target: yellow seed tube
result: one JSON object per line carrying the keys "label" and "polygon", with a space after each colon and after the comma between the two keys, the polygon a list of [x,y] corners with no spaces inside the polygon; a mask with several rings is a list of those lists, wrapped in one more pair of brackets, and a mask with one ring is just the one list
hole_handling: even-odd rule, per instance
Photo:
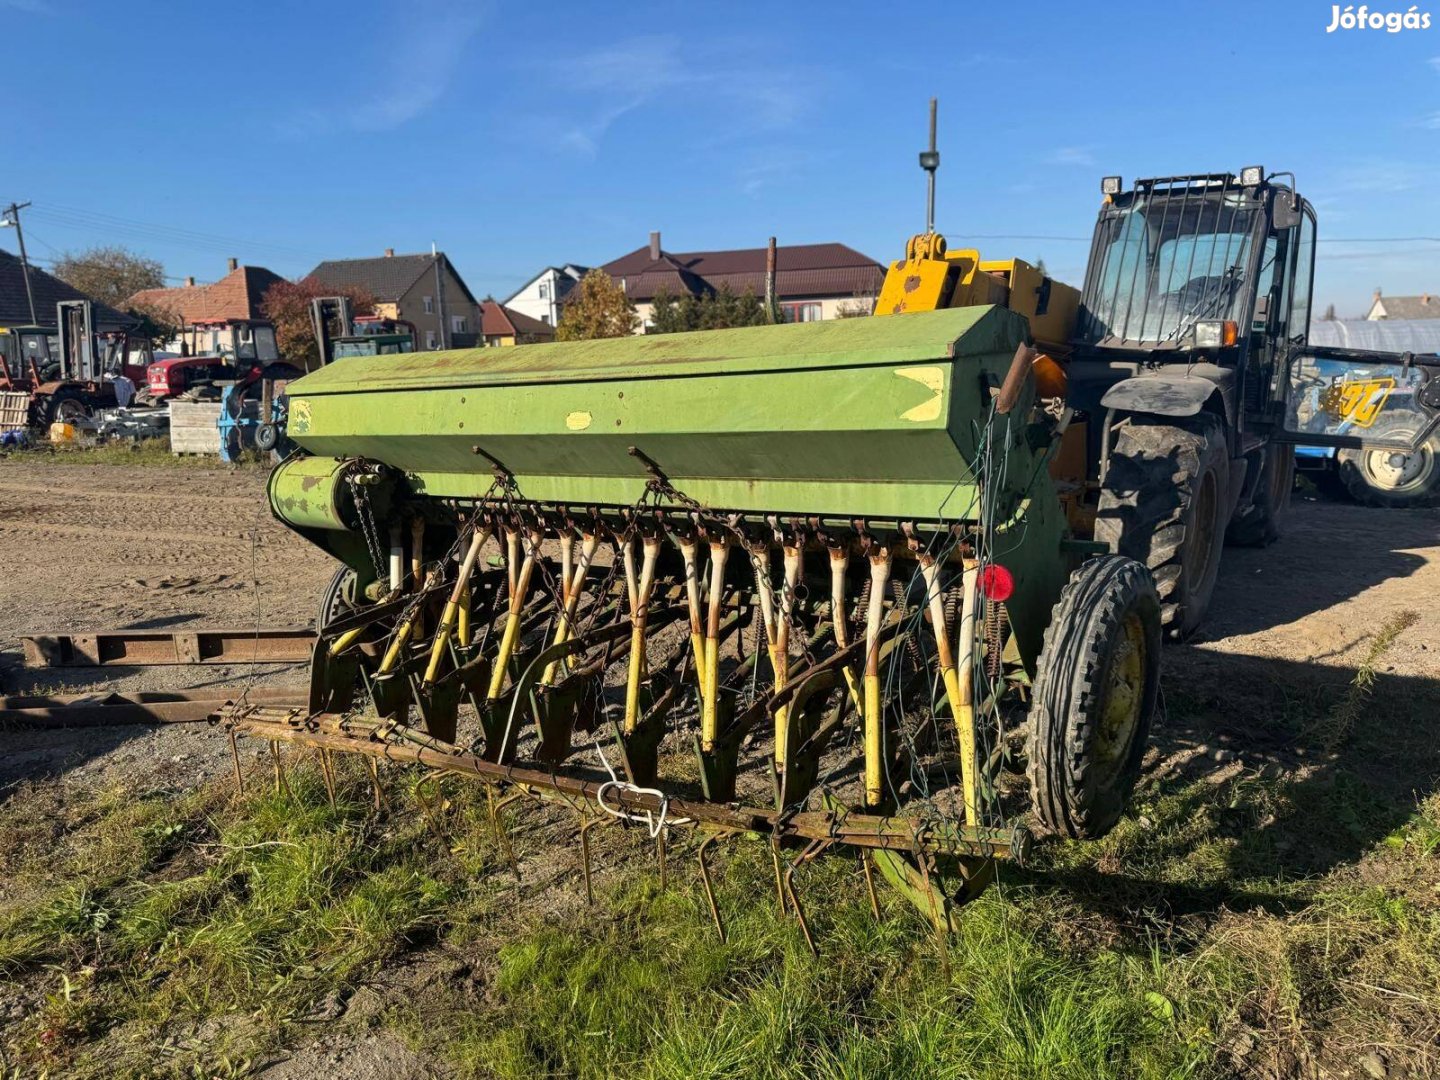
{"label": "yellow seed tube", "polygon": [[476,528],[473,532],[469,546],[457,574],[456,580],[435,632],[423,685],[433,685],[473,569],[481,550],[490,535],[488,528]]}
{"label": "yellow seed tube", "polygon": [[719,668],[718,656],[719,632],[723,599],[725,567],[728,558],[729,542],[724,536],[710,542],[710,580],[702,689],[702,712],[701,735],[702,749],[708,752],[714,749],[718,731]]}
{"label": "yellow seed tube", "polygon": [[871,585],[866,624],[866,652],[864,682],[864,751],[865,805],[878,806],[884,797],[883,721],[879,669],[879,641],[885,597],[891,565],[891,556],[888,548],[880,547],[877,554],[870,555]]}
{"label": "yellow seed tube", "polygon": [[627,539],[624,552],[624,565],[631,602],[632,635],[627,670],[627,681],[623,728],[625,734],[633,734],[638,723],[640,688],[646,669],[645,635],[648,617],[648,610],[660,545],[659,537],[646,536],[643,541],[643,565],[637,582],[635,578],[632,545]]}
{"label": "yellow seed tube", "polygon": [[[831,616],[837,651],[844,651],[849,645],[849,632],[846,611],[846,576],[849,560],[848,548],[841,546],[830,547],[831,581]],[[853,667],[847,663],[841,670],[857,713],[864,716],[864,708],[858,681]]]}
{"label": "yellow seed tube", "polygon": [[[504,685],[508,666],[517,642],[523,609],[539,548],[539,533],[527,532],[524,556],[517,572],[513,572],[510,605],[497,656],[495,661],[486,698],[493,701],[498,698]],[[513,531],[507,534],[507,545],[512,552],[519,547],[519,536]]]}

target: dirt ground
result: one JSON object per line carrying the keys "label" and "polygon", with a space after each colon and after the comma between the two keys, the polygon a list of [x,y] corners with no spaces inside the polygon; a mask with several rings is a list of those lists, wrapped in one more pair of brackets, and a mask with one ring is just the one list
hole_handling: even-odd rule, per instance
{"label": "dirt ground", "polygon": [[[31,459],[0,460],[0,546],[6,553],[0,595],[0,693],[79,693],[304,683],[299,665],[28,670],[22,666],[19,636],[46,631],[120,628],[285,626],[307,624],[334,563],[272,520],[264,499],[265,472],[258,469],[61,464]],[[1405,680],[1440,681],[1440,509],[1386,512],[1297,494],[1287,534],[1268,550],[1226,549],[1210,620],[1196,639],[1168,651],[1169,684],[1224,699],[1226,679],[1243,667],[1263,664],[1271,679],[1314,666],[1356,668],[1378,628],[1399,612],[1415,611],[1419,618],[1384,656],[1379,672]],[[184,788],[230,767],[225,736],[194,724],[155,728],[5,733],[6,751],[0,758],[0,790],[22,778],[52,779],[62,785],[122,782],[134,787]],[[331,1073],[371,1078],[433,1075],[437,1067],[389,1037],[325,1035],[266,1071],[276,1078]],[[1186,751],[1233,762],[1212,746],[1184,747],[1162,734],[1161,759]]]}

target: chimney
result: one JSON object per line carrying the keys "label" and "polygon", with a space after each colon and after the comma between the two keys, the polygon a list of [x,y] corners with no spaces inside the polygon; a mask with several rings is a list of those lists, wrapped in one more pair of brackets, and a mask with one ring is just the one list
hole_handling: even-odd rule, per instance
{"label": "chimney", "polygon": [[661,256],[661,235],[659,231],[650,232],[649,251],[651,261],[658,261]]}
{"label": "chimney", "polygon": [[776,238],[771,236],[768,241],[765,276],[764,282],[766,313],[767,319],[772,318],[775,310],[776,296],[777,246]]}
{"label": "chimney", "polygon": [[227,269],[232,272],[238,269],[238,259],[234,257],[230,257],[227,261]]}
{"label": "chimney", "polygon": [[389,258],[394,257],[394,248],[386,248],[384,251],[384,257]]}
{"label": "chimney", "polygon": [[195,287],[195,278],[192,276],[186,276],[184,283],[185,287]]}

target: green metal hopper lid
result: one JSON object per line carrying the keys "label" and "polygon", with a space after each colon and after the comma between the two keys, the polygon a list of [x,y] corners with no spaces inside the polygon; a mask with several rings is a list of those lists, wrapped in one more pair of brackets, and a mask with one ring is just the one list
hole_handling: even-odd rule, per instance
{"label": "green metal hopper lid", "polygon": [[381,390],[608,380],[628,380],[784,370],[884,366],[991,353],[1013,347],[1015,328],[1006,321],[1012,314],[992,305],[899,315],[622,338],[352,358],[311,373],[291,386],[291,395],[317,396]]}

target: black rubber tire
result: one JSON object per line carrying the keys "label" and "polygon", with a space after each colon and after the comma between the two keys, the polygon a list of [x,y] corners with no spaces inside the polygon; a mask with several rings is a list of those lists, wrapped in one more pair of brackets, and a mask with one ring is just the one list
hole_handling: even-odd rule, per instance
{"label": "black rubber tire", "polygon": [[280,437],[277,425],[270,423],[260,423],[255,430],[254,441],[256,449],[265,453],[272,451],[278,446]]}
{"label": "black rubber tire", "polygon": [[49,396],[44,407],[43,415],[46,428],[51,424],[67,418],[61,413],[67,413],[78,418],[89,418],[92,412],[80,393],[74,390],[61,389]]}
{"label": "black rubber tire", "polygon": [[1103,481],[1095,525],[1095,539],[1107,543],[1113,553],[1136,559],[1152,572],[1161,602],[1162,620],[1170,637],[1183,638],[1195,630],[1206,615],[1216,581],[1230,508],[1227,447],[1220,418],[1203,413],[1192,418],[1136,416],[1115,428],[1107,473]]}
{"label": "black rubber tire", "polygon": [[356,593],[357,575],[351,567],[342,565],[335,572],[321,596],[316,621],[317,634],[322,633],[331,622],[356,608],[358,604]]}
{"label": "black rubber tire", "polygon": [[1289,511],[1291,495],[1295,485],[1295,456],[1293,446],[1272,442],[1257,452],[1261,472],[1256,484],[1253,498],[1249,505],[1235,512],[1225,534],[1226,542],[1237,546],[1264,547],[1276,541],[1282,535]]}
{"label": "black rubber tire", "polygon": [[[1337,452],[1336,463],[1338,478],[1351,498],[1363,505],[1396,509],[1402,509],[1425,505],[1440,496],[1440,433],[1430,435],[1410,456],[1418,458],[1420,473],[1399,486],[1388,487],[1374,475],[1370,460],[1371,455],[1384,454],[1385,450],[1343,449]],[[1405,432],[1413,438],[1413,428]]]}
{"label": "black rubber tire", "polygon": [[[1035,815],[1048,831],[1073,839],[1093,839],[1104,835],[1118,822],[1137,779],[1148,739],[1159,689],[1162,609],[1152,576],[1139,562],[1122,556],[1104,555],[1090,559],[1072,574],[1052,612],[1037,667],[1030,713],[1028,772]],[[1116,666],[1126,660],[1121,647],[1137,647],[1144,650],[1137,663],[1141,680],[1139,711],[1116,746],[1106,748],[1103,720],[1109,705]]]}
{"label": "black rubber tire", "polygon": [[288,363],[278,362],[266,365],[262,370],[261,378],[285,382],[297,380],[305,374],[304,370]]}

